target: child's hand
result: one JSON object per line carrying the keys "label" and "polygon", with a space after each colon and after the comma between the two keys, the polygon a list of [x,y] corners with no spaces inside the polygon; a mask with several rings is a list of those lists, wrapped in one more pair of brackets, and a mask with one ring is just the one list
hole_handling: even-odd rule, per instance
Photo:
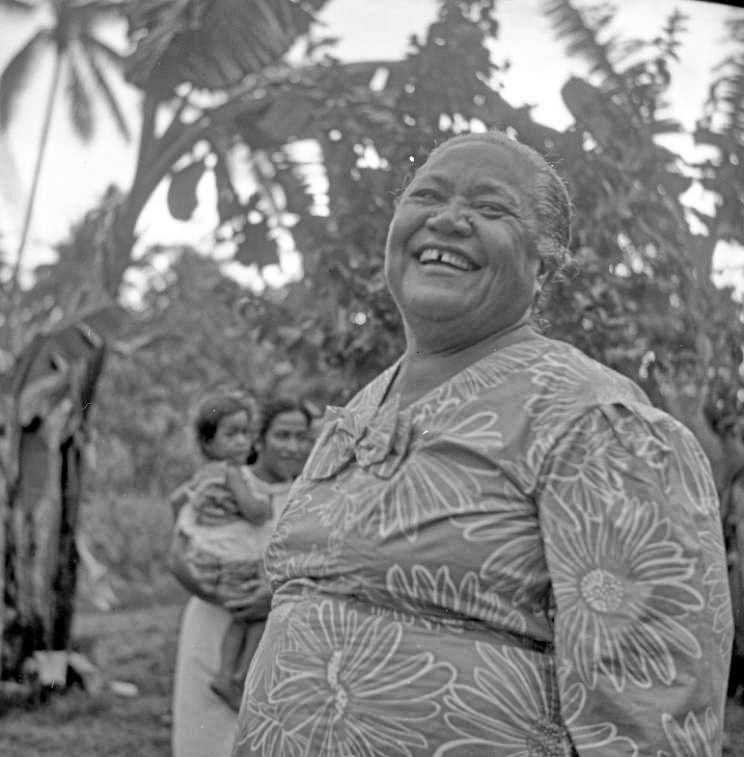
{"label": "child's hand", "polygon": [[211,461],[199,469],[191,481],[191,495],[196,498],[201,498],[209,487],[216,485],[220,486],[226,484],[227,466],[224,461]]}
{"label": "child's hand", "polygon": [[203,526],[218,526],[225,525],[226,519],[224,507],[220,504],[208,498],[203,498],[199,505],[197,519],[198,525]]}
{"label": "child's hand", "polygon": [[233,617],[239,620],[248,621],[262,620],[266,618],[270,610],[272,594],[267,581],[263,576],[255,579],[243,582],[240,587],[236,587],[229,593],[233,595],[223,601],[222,606],[227,610],[232,613]]}
{"label": "child's hand", "polygon": [[228,467],[225,482],[232,492],[244,518],[254,525],[261,525],[270,519],[274,513],[270,497],[258,498],[248,486],[239,467]]}

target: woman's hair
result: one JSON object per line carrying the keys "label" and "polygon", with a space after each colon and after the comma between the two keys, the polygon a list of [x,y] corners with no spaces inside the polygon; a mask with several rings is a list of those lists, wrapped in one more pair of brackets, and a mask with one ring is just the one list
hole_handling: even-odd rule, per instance
{"label": "woman's hair", "polygon": [[258,434],[258,439],[263,440],[275,418],[281,414],[291,412],[299,412],[303,414],[306,419],[309,427],[312,423],[313,419],[313,415],[303,401],[286,398],[277,398],[270,400],[263,406],[261,414],[261,422]]}
{"label": "woman's hair", "polygon": [[539,152],[499,131],[493,130],[485,132],[472,132],[451,137],[433,149],[427,160],[454,146],[473,143],[482,143],[507,148],[528,162],[533,170],[534,181],[526,188],[536,220],[536,229],[532,230],[534,241],[531,251],[539,258],[542,289],[546,290],[548,285],[566,264],[569,257],[570,228],[573,208],[567,186],[556,171]]}
{"label": "woman's hair", "polygon": [[201,451],[206,457],[210,457],[208,445],[215,437],[219,424],[224,418],[241,411],[246,412],[250,418],[251,414],[248,404],[234,394],[225,393],[209,395],[201,400],[197,408],[194,424],[194,429],[197,441]]}

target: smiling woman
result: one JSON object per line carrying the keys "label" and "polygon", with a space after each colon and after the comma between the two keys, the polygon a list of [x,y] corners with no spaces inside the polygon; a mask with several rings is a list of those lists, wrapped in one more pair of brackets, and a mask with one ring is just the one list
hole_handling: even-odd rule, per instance
{"label": "smiling woman", "polygon": [[386,250],[386,278],[405,325],[407,348],[401,359],[362,390],[345,408],[329,408],[315,445],[267,550],[266,565],[275,594],[267,629],[247,677],[234,756],[357,755],[380,757],[678,754],[684,728],[684,754],[720,754],[732,622],[717,501],[708,463],[689,430],[652,406],[639,387],[565,343],[542,337],[531,325],[535,299],[567,253],[571,205],[565,186],[541,156],[498,133],[455,137],[435,150],[402,195],[390,225]]}
{"label": "smiling woman", "polygon": [[446,150],[435,152],[414,178],[401,198],[388,234],[386,257],[386,274],[391,292],[404,317],[409,341],[417,351],[432,342],[443,348],[449,343],[461,348],[477,343],[511,325],[527,312],[533,297],[539,260],[532,242],[535,224],[528,193],[535,172],[531,164],[511,147],[494,141],[486,153],[476,141],[452,143]]}

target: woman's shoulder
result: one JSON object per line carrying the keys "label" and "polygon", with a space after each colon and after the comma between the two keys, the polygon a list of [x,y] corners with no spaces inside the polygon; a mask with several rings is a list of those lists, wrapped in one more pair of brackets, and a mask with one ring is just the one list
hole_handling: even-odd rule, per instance
{"label": "woman's shoulder", "polygon": [[579,349],[561,340],[540,336],[542,347],[538,359],[534,360],[527,368],[533,392],[549,395],[564,403],[575,404],[583,408],[607,404],[639,404],[647,406],[651,404],[643,389],[633,380],[588,355]]}
{"label": "woman's shoulder", "polygon": [[268,482],[256,475],[251,465],[245,465],[241,467],[241,473],[245,481],[253,490],[257,495],[270,497],[287,493],[291,487],[293,481],[273,482]]}

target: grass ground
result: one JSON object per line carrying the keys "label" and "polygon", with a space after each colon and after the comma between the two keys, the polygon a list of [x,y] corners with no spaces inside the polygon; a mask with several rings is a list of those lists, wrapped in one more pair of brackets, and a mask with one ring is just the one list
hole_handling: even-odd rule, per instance
{"label": "grass ground", "polygon": [[78,615],[74,636],[82,648],[103,672],[107,681],[118,680],[136,684],[139,696],[128,698],[117,696],[106,686],[96,699],[81,690],[74,689],[64,695],[53,696],[48,702],[32,710],[14,710],[0,720],[0,756],[5,757],[167,757],[170,753],[170,697],[181,604],[140,610]]}
{"label": "grass ground", "polygon": [[[177,604],[145,609],[103,613],[85,613],[78,615],[74,634],[80,645],[103,672],[107,681],[118,680],[133,683],[138,687],[139,695],[131,698],[118,697],[106,687],[97,699],[77,689],[51,698],[47,703],[32,710],[13,710],[0,720],[0,756],[9,757],[170,757],[170,700],[178,627],[182,605]],[[744,708],[730,702],[727,711],[728,749],[723,753],[727,757],[741,757],[744,753]]]}

